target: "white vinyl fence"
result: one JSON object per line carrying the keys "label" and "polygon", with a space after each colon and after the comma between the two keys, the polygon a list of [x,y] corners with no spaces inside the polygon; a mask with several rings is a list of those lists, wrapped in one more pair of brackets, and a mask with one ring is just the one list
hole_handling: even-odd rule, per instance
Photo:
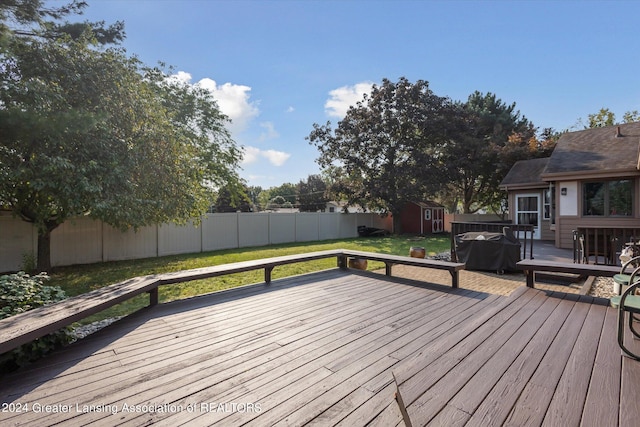
{"label": "white vinyl fence", "polygon": [[[206,215],[198,226],[193,224],[182,226],[167,224],[123,232],[101,222],[87,218],[79,218],[66,222],[52,232],[51,259],[53,266],[61,266],[109,261],[135,259],[236,248],[295,242],[300,242],[357,237],[357,227],[361,225],[391,230],[390,219],[371,213],[217,213]],[[35,256],[37,249],[37,230],[30,224],[6,214],[0,214],[0,272],[15,271],[23,269],[25,256]]]}

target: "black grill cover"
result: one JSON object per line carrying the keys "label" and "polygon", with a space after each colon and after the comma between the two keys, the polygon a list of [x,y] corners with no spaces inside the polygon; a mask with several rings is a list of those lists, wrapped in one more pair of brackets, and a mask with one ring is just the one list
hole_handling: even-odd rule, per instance
{"label": "black grill cover", "polygon": [[457,260],[466,263],[466,269],[473,270],[510,271],[516,271],[516,262],[520,261],[521,246],[517,239],[512,235],[509,236],[502,233],[478,232],[469,232],[460,234],[455,237]]}

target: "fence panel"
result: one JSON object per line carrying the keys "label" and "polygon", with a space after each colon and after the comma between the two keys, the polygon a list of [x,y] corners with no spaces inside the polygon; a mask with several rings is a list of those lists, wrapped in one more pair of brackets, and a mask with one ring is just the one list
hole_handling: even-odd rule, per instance
{"label": "fence panel", "polygon": [[37,245],[37,234],[34,227],[31,224],[9,215],[0,215],[0,271],[16,271],[23,268],[24,261],[24,257],[29,256],[35,256]]}
{"label": "fence panel", "polygon": [[268,245],[270,243],[269,236],[269,219],[268,215],[257,213],[245,213],[237,215],[238,221],[238,241],[239,247],[247,247]]}
{"label": "fence panel", "polygon": [[158,256],[158,228],[156,225],[141,228],[136,231],[132,229],[124,232],[105,224],[103,226],[103,261],[116,261],[146,258]]}
{"label": "fence panel", "polygon": [[296,223],[295,221],[296,231],[296,241],[298,242],[315,241],[320,240],[319,231],[319,223],[318,225],[319,218],[318,213],[298,213],[296,217]]}
{"label": "fence panel", "polygon": [[173,255],[178,254],[202,252],[202,233],[200,224],[197,226],[190,222],[184,225],[170,224],[163,224],[158,227],[158,256]]}
{"label": "fence panel", "polygon": [[269,218],[269,228],[270,244],[277,244],[295,242],[296,240],[296,213],[280,213],[278,214],[267,214]]}
{"label": "fence panel", "polygon": [[56,266],[93,263],[102,261],[103,257],[102,250],[102,222],[86,217],[75,218],[64,223],[53,230],[51,238],[51,265]]}
{"label": "fence panel", "polygon": [[239,247],[238,217],[238,213],[220,213],[216,214],[207,214],[202,223],[203,231],[203,251],[209,251],[235,248]]}
{"label": "fence panel", "polygon": [[349,238],[358,236],[357,229],[357,225],[365,225],[368,223],[367,218],[370,214],[360,214],[357,213],[353,214],[341,214],[341,220],[339,226],[340,238]]}
{"label": "fence panel", "polygon": [[329,239],[340,239],[340,215],[336,215],[335,213],[318,213],[318,226],[319,234],[322,240]]}
{"label": "fence panel", "polygon": [[[123,232],[101,222],[87,218],[77,218],[63,224],[52,233],[51,255],[53,266],[59,266],[107,261],[145,258],[158,256],[283,243],[357,237],[357,225],[364,225],[391,230],[391,220],[371,213],[217,213],[204,216],[200,225],[189,224],[182,226],[172,224],[144,227],[137,231],[130,230]],[[33,225],[7,214],[0,214],[0,272],[15,271],[24,268],[24,254],[36,254],[37,234]]]}

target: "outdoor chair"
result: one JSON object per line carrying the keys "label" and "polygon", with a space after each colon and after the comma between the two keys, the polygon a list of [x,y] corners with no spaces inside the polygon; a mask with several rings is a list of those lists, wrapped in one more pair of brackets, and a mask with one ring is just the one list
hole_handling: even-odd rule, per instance
{"label": "outdoor chair", "polygon": [[640,295],[636,295],[636,291],[640,288],[640,266],[633,271],[629,277],[629,286],[621,295],[613,296],[610,300],[612,306],[618,309],[618,324],[617,337],[619,346],[624,353],[635,360],[640,360],[640,356],[628,349],[624,342],[624,323],[628,312],[628,325],[634,339],[640,339],[640,333],[635,329],[634,324],[639,320],[635,315],[640,314]]}
{"label": "outdoor chair", "polygon": [[631,277],[637,271],[635,270],[630,274],[627,273],[627,268],[630,267],[636,270],[640,265],[640,256],[632,257],[627,255],[623,252],[620,256],[620,258],[622,265],[621,269],[619,273],[613,276],[613,279],[616,284],[614,290],[618,295],[622,294],[624,287],[628,286],[631,282]]}

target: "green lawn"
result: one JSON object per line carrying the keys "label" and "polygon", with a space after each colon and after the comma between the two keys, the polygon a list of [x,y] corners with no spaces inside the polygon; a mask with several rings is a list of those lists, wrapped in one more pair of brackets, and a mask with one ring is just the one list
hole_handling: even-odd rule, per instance
{"label": "green lawn", "polygon": [[[360,238],[275,245],[262,247],[246,248],[127,261],[111,262],[54,269],[49,284],[63,288],[68,296],[78,295],[104,286],[138,276],[176,271],[262,258],[341,248],[398,255],[408,255],[411,246],[420,246],[425,248],[428,255],[449,251],[451,243],[447,234],[437,237],[418,237],[396,236],[373,238]],[[248,272],[173,285],[159,287],[160,301],[164,302],[208,293],[223,289],[264,281],[263,270]],[[292,264],[276,267],[271,276],[275,279],[336,267],[335,258],[316,261]],[[106,318],[129,314],[147,305],[148,295],[141,295],[86,319],[81,323],[87,323]],[[369,262],[368,270],[385,267],[383,263]]]}

